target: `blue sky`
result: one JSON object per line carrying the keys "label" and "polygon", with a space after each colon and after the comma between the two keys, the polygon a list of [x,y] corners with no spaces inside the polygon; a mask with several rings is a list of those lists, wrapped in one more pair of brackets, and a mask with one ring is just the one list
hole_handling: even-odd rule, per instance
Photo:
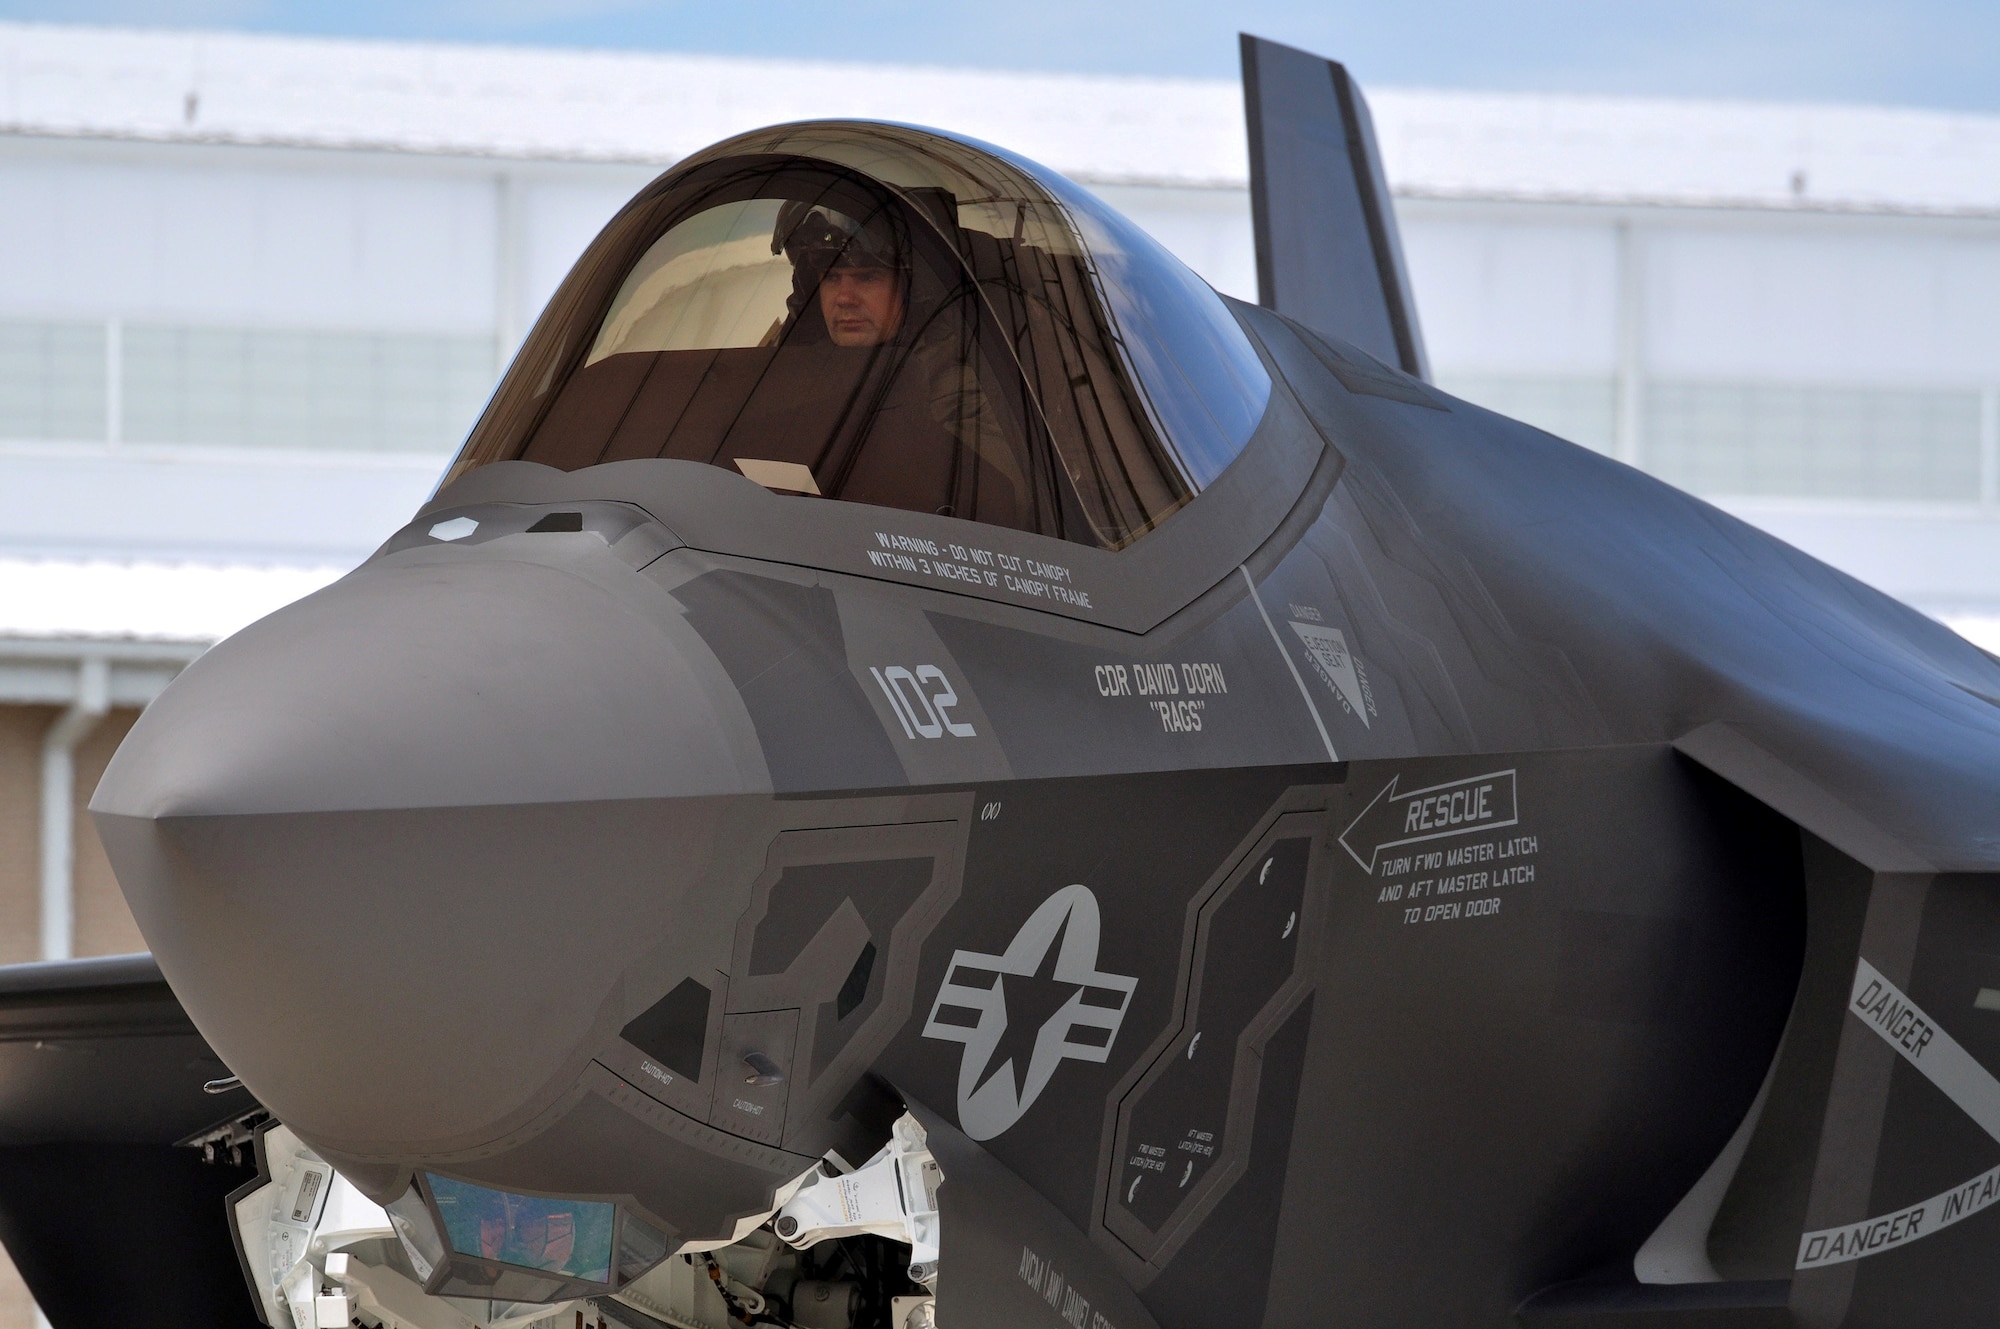
{"label": "blue sky", "polygon": [[927,0],[766,0],[732,4],[706,0],[44,0],[0,0],[0,17],[360,36],[693,51],[1089,72],[1230,77],[1235,71],[1235,33],[1243,28],[1342,59],[1368,84],[1847,101],[2000,112],[2000,0],[1402,0],[1250,0],[1232,5],[1183,0]]}

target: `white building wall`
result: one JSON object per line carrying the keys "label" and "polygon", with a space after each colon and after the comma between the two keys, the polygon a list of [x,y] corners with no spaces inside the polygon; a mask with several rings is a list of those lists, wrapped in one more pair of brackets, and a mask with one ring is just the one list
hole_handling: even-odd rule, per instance
{"label": "white building wall", "polygon": [[[1406,250],[1436,375],[1447,389],[1635,463],[1928,610],[1949,615],[2000,613],[2000,318],[2000,217],[1861,214],[1809,209],[1588,206],[1404,198],[1401,208]],[[1619,407],[1628,392],[1634,405],[1622,428]]]}
{"label": "white building wall", "polygon": [[92,150],[85,144],[0,156],[0,190],[9,201],[0,218],[0,279],[9,313],[205,322],[226,325],[487,334],[494,318],[494,198],[490,177],[383,169],[384,163],[301,161],[302,155],[176,148]]}
{"label": "white building wall", "polygon": [[2000,358],[2000,224],[1941,219],[1814,218],[1785,224],[1755,216],[1739,221],[1703,218],[1649,231],[1650,362],[1662,374],[1702,377],[1766,378],[1779,381],[1975,385],[1994,379]]}
{"label": "white building wall", "polygon": [[1609,379],[1616,369],[1617,263],[1615,232],[1608,222],[1556,222],[1519,214],[1482,216],[1466,205],[1404,204],[1402,232],[1405,254],[1431,360],[1444,374]]}
{"label": "white building wall", "polygon": [[[1249,210],[1233,101],[1226,85],[909,73],[900,82],[802,66],[252,39],[88,35],[0,25],[0,45],[32,53],[0,119],[0,555],[352,564],[409,514],[479,410],[498,371],[591,235],[677,153],[751,123],[828,110],[865,84],[871,114],[949,121],[1027,149],[1080,176],[1227,294],[1255,298]],[[2000,612],[2000,236],[2000,192],[1982,184],[2000,164],[2000,123],[1907,113],[1387,93],[1374,100],[1436,377],[1445,388],[1656,472],[1927,608]]]}

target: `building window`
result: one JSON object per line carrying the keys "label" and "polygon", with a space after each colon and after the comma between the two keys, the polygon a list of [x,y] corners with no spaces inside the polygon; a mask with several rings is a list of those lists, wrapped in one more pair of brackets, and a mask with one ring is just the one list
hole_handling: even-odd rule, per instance
{"label": "building window", "polygon": [[0,320],[0,437],[57,441],[103,439],[106,433],[107,324],[100,322]]}
{"label": "building window", "polygon": [[[1649,378],[1642,386],[1638,437],[1632,441],[1639,465],[1662,479],[1698,495],[1730,498],[1771,497],[1974,503],[1993,490],[1995,477],[1982,477],[1982,465],[1995,465],[2000,448],[1982,442],[1982,395],[1975,389],[1922,389]],[[1443,373],[1439,385],[1457,396],[1605,454],[1615,453],[1617,390],[1611,377]]]}
{"label": "building window", "polygon": [[1646,384],[1642,455],[1649,470],[1672,483],[1699,494],[1975,502],[1981,491],[1981,401],[1979,392],[1656,380]]}
{"label": "building window", "polygon": [[1614,381],[1609,376],[1558,376],[1439,373],[1438,386],[1453,395],[1607,455],[1613,451],[1616,422],[1616,393]]}
{"label": "building window", "polygon": [[495,373],[493,339],[485,337],[131,325],[123,329],[124,440],[138,443],[382,452],[447,450],[461,438],[489,392]]}
{"label": "building window", "polygon": [[0,438],[287,450],[445,453],[459,443],[485,401],[496,375],[494,339],[484,336],[301,330],[107,322],[0,320]]}

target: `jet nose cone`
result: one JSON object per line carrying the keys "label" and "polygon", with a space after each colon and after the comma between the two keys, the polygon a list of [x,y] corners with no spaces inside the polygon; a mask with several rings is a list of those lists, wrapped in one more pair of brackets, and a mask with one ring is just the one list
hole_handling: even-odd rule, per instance
{"label": "jet nose cone", "polygon": [[629,569],[615,586],[541,563],[483,558],[442,565],[366,568],[230,637],[196,663],[147,711],[117,754],[92,803],[97,812],[153,818],[503,804],[735,792],[765,782],[760,760],[731,733],[689,659],[690,635],[665,595]]}
{"label": "jet nose cone", "polygon": [[479,555],[429,563],[372,565],[218,644],[148,708],[119,751],[91,804],[120,881],[161,966],[202,1032],[267,1107],[315,1142],[372,1157],[490,1137],[563,1073],[615,999],[616,974],[669,927],[674,913],[663,865],[696,857],[721,796],[769,788],[746,721],[732,729],[729,697],[712,688],[698,641],[654,582],[622,565],[571,567]]}

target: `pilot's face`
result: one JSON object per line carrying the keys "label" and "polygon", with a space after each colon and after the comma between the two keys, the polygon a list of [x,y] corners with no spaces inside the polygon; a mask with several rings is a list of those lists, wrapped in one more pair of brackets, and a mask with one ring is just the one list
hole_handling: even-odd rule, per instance
{"label": "pilot's face", "polygon": [[821,312],[832,343],[844,347],[878,346],[891,338],[899,328],[904,312],[902,284],[898,273],[886,267],[835,266],[829,269],[818,286]]}

